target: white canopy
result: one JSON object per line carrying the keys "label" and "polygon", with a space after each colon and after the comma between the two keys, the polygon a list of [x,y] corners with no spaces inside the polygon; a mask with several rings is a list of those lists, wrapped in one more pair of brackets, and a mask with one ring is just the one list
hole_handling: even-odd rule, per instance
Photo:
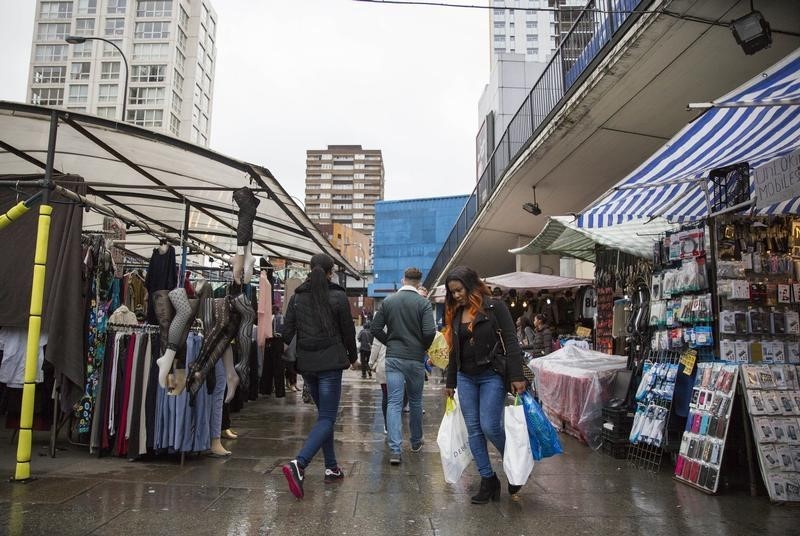
{"label": "white canopy", "polygon": [[[591,279],[570,278],[530,272],[514,272],[486,278],[482,279],[490,288],[498,287],[505,291],[512,289],[523,291],[555,290],[572,288],[594,284]],[[445,285],[439,285],[431,292],[430,297],[435,303],[444,303],[446,292]]]}
{"label": "white canopy", "polygon": [[[253,253],[306,264],[315,253],[326,252],[344,270],[358,278],[359,274],[330,244],[281,186],[268,169],[231,158],[176,138],[131,125],[84,114],[19,103],[0,101],[0,176],[43,174],[47,154],[49,125],[53,112],[59,117],[53,178],[62,184],[70,180],[66,175],[78,175],[88,183],[87,196],[89,200],[107,205],[119,214],[141,221],[179,238],[189,204],[189,243],[223,254],[235,254],[238,207],[232,199],[233,189],[250,186],[260,201],[254,224]],[[152,245],[125,247],[143,256],[149,256]],[[128,237],[145,232],[129,229]]]}

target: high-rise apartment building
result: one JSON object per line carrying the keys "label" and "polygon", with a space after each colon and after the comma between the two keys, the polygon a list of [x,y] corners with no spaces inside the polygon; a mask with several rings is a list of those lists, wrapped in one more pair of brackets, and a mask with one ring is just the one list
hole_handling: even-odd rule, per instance
{"label": "high-rise apartment building", "polygon": [[[28,103],[59,107],[113,119],[121,119],[123,97],[128,99],[125,121],[176,136],[204,146],[209,144],[216,52],[216,32],[217,16],[208,0],[37,0],[30,68]],[[122,50],[129,65],[128,95],[123,96],[126,75],[124,62],[114,47],[102,41],[90,40],[77,44],[69,44],[64,40],[70,35],[81,38],[100,37],[113,42]]]}
{"label": "high-rise apartment building", "polygon": [[347,225],[366,235],[372,235],[375,223],[375,203],[383,199],[384,191],[384,168],[381,150],[364,149],[359,145],[329,145],[325,150],[307,150],[305,201],[306,212],[312,221],[322,224],[331,224],[335,223]]}
{"label": "high-rise apartment building", "polygon": [[572,17],[574,12],[568,8],[586,5],[586,0],[493,0],[490,12],[490,19],[492,38],[492,55],[507,53],[524,54],[527,61],[548,62],[557,48],[562,35],[561,11],[566,9]]}

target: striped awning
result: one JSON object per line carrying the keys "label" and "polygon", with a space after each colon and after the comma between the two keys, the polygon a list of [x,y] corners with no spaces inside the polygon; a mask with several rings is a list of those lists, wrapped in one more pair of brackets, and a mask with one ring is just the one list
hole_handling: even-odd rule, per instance
{"label": "striped awning", "polygon": [[[581,213],[576,223],[583,228],[604,227],[639,218],[663,217],[673,222],[693,221],[707,216],[718,202],[707,176],[711,170],[739,163],[746,163],[753,169],[800,148],[800,49],[734,91],[713,102],[714,106],[683,129],[655,154]],[[800,197],[793,197],[757,210],[761,214],[796,213],[800,210]],[[750,190],[753,196],[752,172]]]}
{"label": "striped awning", "polygon": [[509,250],[510,253],[518,255],[557,255],[571,257],[595,263],[595,245],[598,244],[645,258],[652,258],[652,243],[667,231],[673,229],[677,226],[662,218],[633,220],[609,227],[599,231],[579,227],[573,216],[556,216],[550,218],[540,233],[528,244],[519,248]]}

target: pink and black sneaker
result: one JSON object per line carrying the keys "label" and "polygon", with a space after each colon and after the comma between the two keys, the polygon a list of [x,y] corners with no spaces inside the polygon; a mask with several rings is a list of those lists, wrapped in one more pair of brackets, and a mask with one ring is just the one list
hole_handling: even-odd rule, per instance
{"label": "pink and black sneaker", "polygon": [[281,468],[287,480],[291,493],[298,499],[302,499],[304,496],[303,484],[304,476],[304,469],[299,466],[297,460],[292,460]]}

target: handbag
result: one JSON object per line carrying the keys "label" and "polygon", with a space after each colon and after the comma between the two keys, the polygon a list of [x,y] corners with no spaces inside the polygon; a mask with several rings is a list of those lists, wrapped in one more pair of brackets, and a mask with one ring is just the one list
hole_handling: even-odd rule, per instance
{"label": "handbag", "polygon": [[297,335],[295,334],[291,341],[284,350],[282,355],[282,359],[287,362],[296,362],[296,345]]}

